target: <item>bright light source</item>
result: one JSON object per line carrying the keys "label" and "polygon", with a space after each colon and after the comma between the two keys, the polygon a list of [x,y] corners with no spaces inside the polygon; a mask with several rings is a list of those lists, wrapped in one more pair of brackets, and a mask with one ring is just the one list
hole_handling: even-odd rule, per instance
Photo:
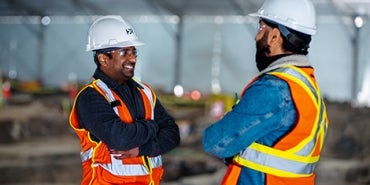
{"label": "bright light source", "polygon": [[360,16],[356,16],[354,20],[354,25],[355,23],[356,28],[360,28],[364,25],[364,21],[362,17]]}
{"label": "bright light source", "polygon": [[10,70],[8,73],[9,78],[12,79],[16,79],[17,77],[17,71],[15,70]]}
{"label": "bright light source", "polygon": [[212,80],[211,85],[211,87],[212,93],[217,94],[221,93],[221,86],[219,80],[215,79],[216,80]]}
{"label": "bright light source", "polygon": [[201,94],[200,91],[196,90],[193,90],[191,93],[191,98],[196,101],[200,99],[201,98]]}
{"label": "bright light source", "polygon": [[41,23],[45,26],[49,25],[51,21],[50,17],[49,16],[45,16],[41,18]]}
{"label": "bright light source", "polygon": [[178,24],[180,22],[180,18],[177,16],[171,16],[169,19],[170,22],[174,24]]}
{"label": "bright light source", "polygon": [[174,95],[177,97],[182,97],[184,93],[184,90],[182,86],[180,85],[176,85],[174,88]]}

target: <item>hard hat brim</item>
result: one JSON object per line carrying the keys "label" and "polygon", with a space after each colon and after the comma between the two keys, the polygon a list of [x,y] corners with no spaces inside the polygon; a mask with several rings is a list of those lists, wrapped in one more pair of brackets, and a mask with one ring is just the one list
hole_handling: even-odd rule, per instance
{"label": "hard hat brim", "polygon": [[251,17],[254,18],[261,18],[266,19],[271,21],[282,25],[290,28],[299,32],[301,32],[305,34],[311,35],[315,35],[317,31],[316,32],[316,27],[312,28],[309,28],[294,24],[286,22],[286,21],[279,20],[275,19],[271,19],[271,17],[260,13],[258,12],[254,13],[247,14]]}
{"label": "hard hat brim", "polygon": [[135,40],[131,40],[133,41],[128,41],[116,43],[117,44],[104,45],[96,46],[92,48],[91,49],[89,44],[88,46],[87,44],[86,51],[90,51],[102,49],[109,48],[114,48],[112,47],[118,48],[116,47],[121,48],[134,46],[137,47],[135,46],[140,46],[145,45],[145,43]]}

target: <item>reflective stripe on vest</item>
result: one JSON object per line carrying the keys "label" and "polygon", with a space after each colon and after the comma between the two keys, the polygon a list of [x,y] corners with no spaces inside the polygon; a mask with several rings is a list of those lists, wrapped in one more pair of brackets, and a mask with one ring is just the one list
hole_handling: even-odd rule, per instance
{"label": "reflective stripe on vest", "polygon": [[[288,150],[284,151],[280,150],[254,142],[246,149],[240,152],[241,153],[233,158],[235,162],[252,169],[277,176],[286,177],[303,177],[312,175],[312,174],[320,156],[314,156],[312,155],[317,144],[322,148],[323,141],[327,130],[327,125],[325,107],[321,97],[320,96],[319,91],[309,77],[300,69],[296,67],[291,66],[280,68],[268,73],[270,74],[280,76],[278,75],[284,76],[297,83],[308,93],[314,103],[318,113],[317,117],[315,119],[315,123],[309,136],[304,139],[297,145]],[[318,142],[319,137],[320,141]]]}
{"label": "reflective stripe on vest", "polygon": [[[155,106],[155,102],[151,89],[150,89],[145,85],[138,82],[136,83],[138,83],[143,87],[145,88],[143,90],[144,92],[147,96],[151,105],[151,107],[154,107]],[[152,108],[152,115],[151,119],[154,119],[154,111]]]}
{"label": "reflective stripe on vest", "polygon": [[[139,84],[139,85],[144,88],[142,89],[145,95],[148,99],[151,107],[152,107],[151,111],[152,111],[151,115],[151,119],[154,119],[154,109],[153,109],[155,105],[155,99],[152,92],[150,88],[144,84],[139,82],[135,80],[135,82]],[[104,82],[99,79],[93,81],[103,92],[106,96],[108,102],[112,103],[112,102],[116,101],[116,100],[112,92]],[[119,113],[117,106],[113,107],[114,110],[117,115],[120,116]]]}
{"label": "reflective stripe on vest", "polygon": [[80,157],[82,162],[84,162],[92,158],[93,152],[93,148],[91,148],[83,152],[80,152]]}
{"label": "reflective stripe on vest", "polygon": [[271,73],[272,74],[278,72],[283,76],[287,74],[290,75],[290,79],[301,85],[311,97],[315,101],[316,109],[319,110],[318,116],[315,121],[315,126],[310,136],[305,139],[305,140],[295,147],[296,149],[290,149],[298,155],[303,156],[308,156],[313,149],[315,144],[317,143],[316,140],[320,134],[324,134],[324,138],[327,131],[327,126],[326,117],[325,106],[321,97],[319,93],[319,89],[315,88],[314,84],[307,75],[307,74],[297,67],[292,66],[288,67],[280,68]]}
{"label": "reflective stripe on vest", "polygon": [[[122,160],[119,160],[115,159],[112,155],[112,163],[110,164],[101,164],[97,163],[93,164],[93,168],[94,167],[100,166],[111,173],[115,175],[122,176],[138,176],[147,175],[151,174],[151,169],[150,172],[146,166],[138,164],[128,164],[122,165]],[[157,168],[162,166],[162,160],[161,156],[156,156],[158,157],[149,157],[148,160],[150,164],[151,168]]]}
{"label": "reflective stripe on vest", "polygon": [[[96,80],[96,83],[100,88],[101,89],[103,90],[110,103],[114,102],[115,100],[114,96],[111,91],[108,87],[104,82],[100,80]],[[117,115],[119,116],[118,108],[116,106],[112,108],[114,109],[114,110]]]}

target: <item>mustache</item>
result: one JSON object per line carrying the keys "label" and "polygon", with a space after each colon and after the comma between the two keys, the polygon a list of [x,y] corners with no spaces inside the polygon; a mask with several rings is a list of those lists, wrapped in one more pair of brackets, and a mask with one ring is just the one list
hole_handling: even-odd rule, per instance
{"label": "mustache", "polygon": [[262,52],[266,54],[270,54],[271,53],[270,48],[270,47],[267,43],[265,39],[262,39],[256,42],[256,48],[257,52]]}

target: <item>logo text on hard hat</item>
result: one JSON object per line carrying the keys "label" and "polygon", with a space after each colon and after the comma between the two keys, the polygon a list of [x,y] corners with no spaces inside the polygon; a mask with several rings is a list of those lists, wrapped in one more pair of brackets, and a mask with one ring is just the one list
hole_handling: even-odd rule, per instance
{"label": "logo text on hard hat", "polygon": [[132,28],[128,28],[127,27],[126,32],[128,35],[133,34],[134,34],[134,30]]}

